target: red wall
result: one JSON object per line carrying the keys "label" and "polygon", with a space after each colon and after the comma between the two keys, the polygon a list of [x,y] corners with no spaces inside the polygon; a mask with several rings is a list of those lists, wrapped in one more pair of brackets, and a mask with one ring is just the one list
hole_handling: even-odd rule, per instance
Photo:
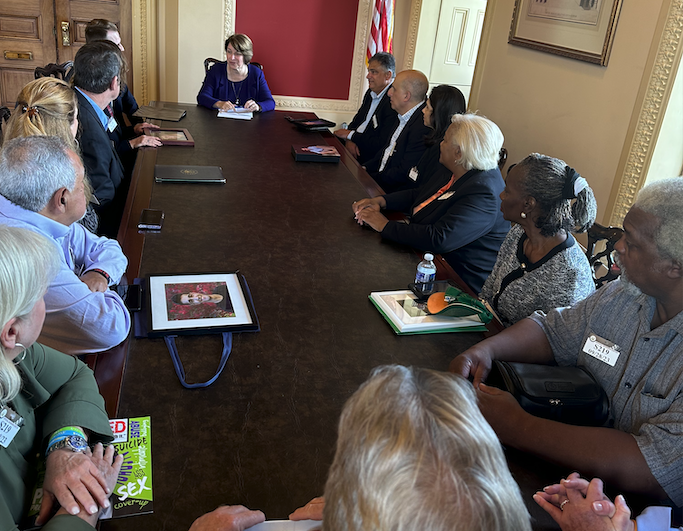
{"label": "red wall", "polygon": [[236,32],[247,34],[254,43],[254,60],[262,64],[269,87],[274,95],[348,100],[358,4],[355,0],[236,0]]}

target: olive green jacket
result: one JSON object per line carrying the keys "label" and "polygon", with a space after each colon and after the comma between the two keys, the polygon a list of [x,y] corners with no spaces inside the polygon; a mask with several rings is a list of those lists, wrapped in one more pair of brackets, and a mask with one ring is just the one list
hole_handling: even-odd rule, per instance
{"label": "olive green jacket", "polygon": [[[53,432],[66,426],[81,426],[91,432],[90,442],[109,441],[113,438],[102,398],[91,370],[82,361],[40,344],[35,344],[26,351],[26,357],[18,366],[22,376],[22,390],[9,406],[24,418],[24,424],[6,449],[0,446],[0,531],[16,530],[27,513],[34,485],[38,458],[42,458],[48,438]],[[79,531],[94,531],[90,525],[76,516],[64,515],[52,519],[42,528],[46,531],[68,530]]]}

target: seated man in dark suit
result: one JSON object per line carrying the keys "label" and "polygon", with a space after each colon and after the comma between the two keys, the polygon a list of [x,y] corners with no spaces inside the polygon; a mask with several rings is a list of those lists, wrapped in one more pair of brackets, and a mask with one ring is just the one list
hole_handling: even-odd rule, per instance
{"label": "seated man in dark suit", "polygon": [[409,170],[417,164],[426,149],[425,138],[430,132],[429,128],[424,124],[422,110],[424,106],[429,83],[425,75],[421,72],[414,70],[408,70],[398,74],[388,93],[392,108],[398,113],[398,124],[387,143],[365,166],[368,172],[386,192],[391,192],[415,187],[416,183],[409,177]]}
{"label": "seated man in dark suit", "polygon": [[112,117],[108,117],[105,110],[119,94],[122,76],[125,72],[125,63],[118,47],[109,41],[99,41],[84,45],[78,50],[74,62],[74,83],[79,106],[80,137],[79,141],[86,171],[94,189],[94,194],[100,204],[96,209],[100,218],[99,234],[116,238],[126,197],[129,182],[124,180],[124,169],[107,132],[116,129],[116,120]]}
{"label": "seated man in dark suit", "polygon": [[348,129],[339,129],[333,133],[340,138],[346,139],[346,148],[363,164],[374,157],[378,151],[386,145],[398,122],[397,113],[391,107],[389,99],[386,94],[395,76],[395,61],[393,56],[386,52],[378,52],[369,61],[367,78],[369,87],[365,94],[362,105],[349,125]]}
{"label": "seated man in dark suit", "polygon": [[[112,103],[111,110],[105,109],[106,115],[112,113],[117,123],[117,128],[108,133],[116,147],[117,152],[124,167],[126,175],[130,176],[135,163],[136,155],[136,149],[143,146],[157,147],[162,144],[158,138],[144,134],[146,130],[160,128],[155,125],[146,122],[141,118],[134,116],[139,107],[135,99],[127,86],[123,85],[120,94]],[[125,52],[117,26],[113,23],[105,19],[94,19],[86,25],[85,33],[86,43],[105,40],[114,43],[123,52]]]}

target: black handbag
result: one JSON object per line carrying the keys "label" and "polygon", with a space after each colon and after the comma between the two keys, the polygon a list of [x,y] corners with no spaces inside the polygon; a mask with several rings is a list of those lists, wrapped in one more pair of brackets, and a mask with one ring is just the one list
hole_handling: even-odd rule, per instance
{"label": "black handbag", "polygon": [[496,360],[485,384],[511,392],[523,409],[532,415],[557,421],[568,424],[590,426],[601,426],[607,421],[609,414],[609,401],[605,392],[590,373],[584,367],[565,367],[500,361]]}

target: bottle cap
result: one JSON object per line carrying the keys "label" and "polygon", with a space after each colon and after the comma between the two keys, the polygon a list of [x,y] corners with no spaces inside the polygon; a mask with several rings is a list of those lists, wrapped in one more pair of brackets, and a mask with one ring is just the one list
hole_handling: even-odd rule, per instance
{"label": "bottle cap", "polygon": [[424,259],[428,261],[432,261],[434,257],[431,253],[425,253],[424,255]]}

